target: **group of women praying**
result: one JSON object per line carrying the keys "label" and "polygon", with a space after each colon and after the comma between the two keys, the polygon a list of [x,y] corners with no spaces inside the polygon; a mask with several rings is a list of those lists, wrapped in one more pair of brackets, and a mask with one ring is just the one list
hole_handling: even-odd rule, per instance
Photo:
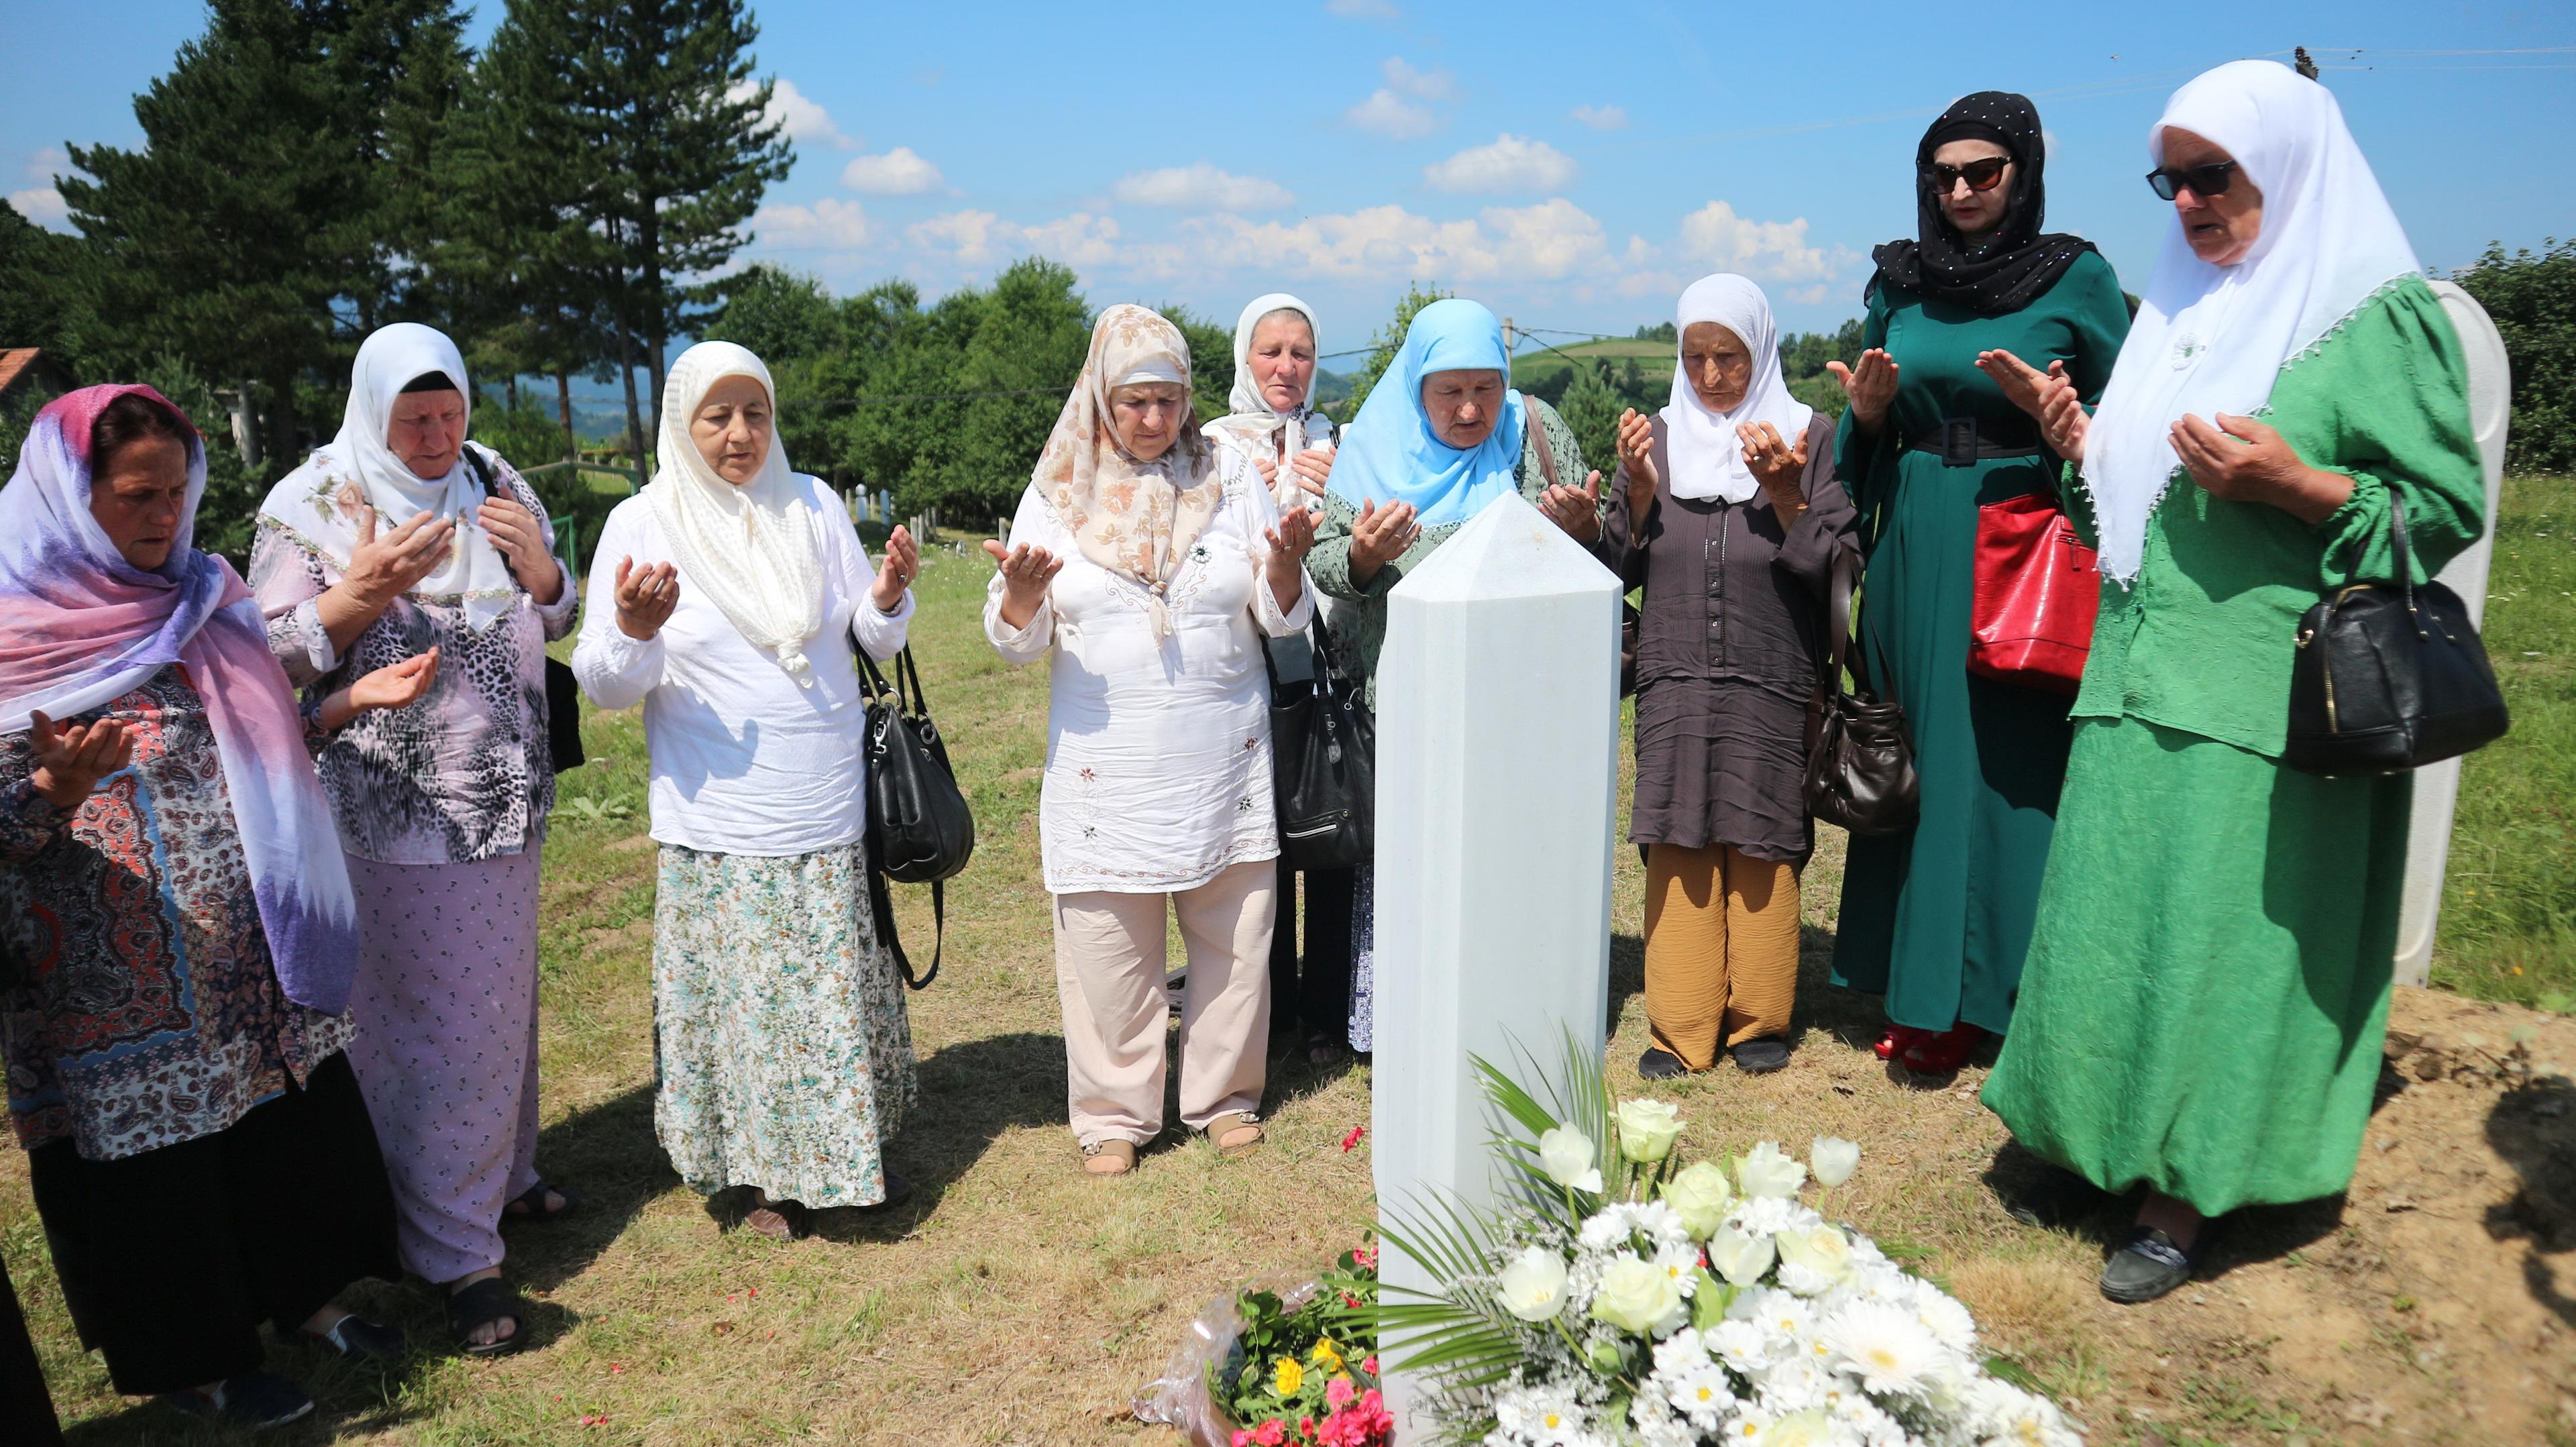
{"label": "group of women praying", "polygon": [[[1641,593],[1631,839],[1645,850],[1647,1079],[1790,1064],[1808,817],[1804,734],[1836,571],[1860,572],[1854,674],[1905,713],[1920,777],[1919,823],[1851,842],[1832,961],[1834,983],[1885,998],[1884,1059],[1934,1075],[1999,1049],[1982,1099],[2053,1173],[2004,1204],[2040,1224],[2137,1192],[2136,1222],[2101,1274],[2111,1299],[2147,1301],[2187,1280],[2228,1211],[2337,1193],[2353,1173],[2389,1002],[2409,781],[2311,776],[2281,764],[2294,631],[2319,592],[2409,568],[2388,537],[2401,511],[2420,581],[2480,534],[2484,496],[2458,339],[2329,92],[2276,63],[2225,64],[2177,91],[2149,133],[2150,185],[2174,214],[2136,314],[2091,243],[2046,229],[2041,120],[2022,96],[1971,94],[1934,122],[1915,151],[1917,235],[1880,246],[1838,423],[1791,395],[1763,289],[1717,274],[1681,294],[1669,404],[1621,419],[1607,485],[1553,408],[1514,389],[1501,326],[1473,300],[1425,306],[1352,420],[1338,429],[1313,406],[1322,324],[1292,295],[1256,298],[1235,329],[1231,415],[1198,426],[1183,335],[1144,307],[1110,306],[994,559],[983,629],[1004,660],[1050,667],[1041,813],[1077,1171],[1118,1178],[1166,1134],[1167,1012],[1176,1009],[1179,1123],[1228,1155],[1258,1148],[1268,1061],[1370,1051],[1375,951],[1371,871],[1307,872],[1303,931],[1274,816],[1269,681],[1336,666],[1373,697],[1391,591],[1493,500],[1516,492]],[[10,1108],[71,1314],[120,1389],[256,1425],[310,1410],[299,1387],[265,1371],[261,1327],[350,1357],[398,1357],[402,1337],[335,1304],[349,1282],[410,1272],[442,1290],[457,1349],[485,1356],[527,1341],[503,1240],[583,1205],[536,1170],[538,863],[554,793],[543,648],[580,627],[570,666],[597,707],[642,706],[659,873],[653,952],[656,1131],[679,1175],[743,1227],[792,1240],[818,1211],[902,1201],[885,1150],[917,1088],[903,991],[868,899],[858,658],[903,647],[920,555],[901,527],[873,565],[835,494],[788,465],[762,360],[722,341],[692,347],[669,373],[652,482],[609,517],[584,588],[564,572],[535,490],[466,434],[475,393],[447,337],[396,324],[359,348],[342,431],[268,496],[247,581],[190,542],[205,466],[198,432],[147,387],[87,387],[42,411],[0,507],[0,938],[15,966],[0,1007]],[[2064,506],[2105,574],[2088,664],[2073,698],[1968,670],[1979,507],[2033,495]],[[1167,993],[1167,909],[1187,950],[1182,985]]]}

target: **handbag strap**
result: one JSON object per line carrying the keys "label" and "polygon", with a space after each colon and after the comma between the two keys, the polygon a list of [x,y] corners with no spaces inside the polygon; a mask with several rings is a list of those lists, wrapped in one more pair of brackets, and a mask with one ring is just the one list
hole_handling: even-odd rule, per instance
{"label": "handbag strap", "polygon": [[896,658],[896,679],[898,687],[898,706],[908,713],[926,721],[929,716],[928,705],[915,660],[907,641]]}
{"label": "handbag strap", "polygon": [[1550,488],[1562,486],[1557,461],[1543,425],[1534,416],[1528,419],[1529,434],[1539,459],[1543,475]]}
{"label": "handbag strap", "polygon": [[1829,696],[1840,697],[1845,691],[1843,682],[1850,646],[1852,599],[1856,582],[1857,560],[1847,549],[1836,549],[1829,587],[1829,653],[1823,668],[1823,684]]}
{"label": "handbag strap", "polygon": [[853,653],[858,667],[862,693],[871,702],[878,702],[895,691],[865,648],[854,646]]}
{"label": "handbag strap", "polygon": [[876,921],[881,943],[892,957],[908,990],[924,990],[936,979],[944,953],[944,881],[935,881],[931,884],[935,927],[934,960],[928,972],[916,977],[907,953],[902,946],[895,922],[890,891],[883,871],[872,868],[868,871],[871,905]]}

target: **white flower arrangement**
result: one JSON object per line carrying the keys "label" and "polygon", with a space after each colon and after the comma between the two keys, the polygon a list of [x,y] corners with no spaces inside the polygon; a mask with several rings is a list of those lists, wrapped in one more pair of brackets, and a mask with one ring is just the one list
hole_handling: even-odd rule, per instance
{"label": "white flower arrangement", "polygon": [[1380,1306],[1393,1367],[1422,1374],[1454,1441],[1508,1447],[2083,1447],[2080,1433],[2051,1402],[1988,1371],[1971,1313],[1934,1285],[1905,1273],[1865,1236],[1835,1224],[1798,1198],[1809,1179],[1829,1191],[1857,1169],[1859,1146],[1819,1136],[1805,1165],[1763,1140],[1725,1166],[1680,1160],[1674,1148],[1684,1123],[1665,1101],[1613,1101],[1601,1064],[1568,1043],[1568,1098],[1546,1104],[1480,1059],[1487,1097],[1523,1134],[1496,1137],[1507,1202],[1494,1216],[1452,1209],[1437,1220],[1382,1222],[1383,1239],[1421,1264],[1441,1285],[1424,1299]]}

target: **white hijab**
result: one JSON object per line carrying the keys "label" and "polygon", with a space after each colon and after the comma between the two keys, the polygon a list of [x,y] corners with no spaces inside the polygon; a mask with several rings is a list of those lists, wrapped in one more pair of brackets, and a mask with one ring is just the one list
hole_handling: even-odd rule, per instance
{"label": "white hijab", "polygon": [[[1770,422],[1793,448],[1809,426],[1813,410],[1790,394],[1779,361],[1776,323],[1762,288],[1744,276],[1720,273],[1702,278],[1683,292],[1676,309],[1677,354],[1668,403],[1660,415],[1666,423],[1671,491],[1676,498],[1744,503],[1759,493],[1759,484],[1743,460],[1737,426]],[[1751,353],[1751,372],[1746,393],[1734,409],[1721,413],[1707,406],[1691,383],[1679,353],[1679,340],[1694,323],[1716,323],[1735,335]]]}
{"label": "white hijab", "polygon": [[263,510],[271,520],[311,547],[343,573],[359,538],[360,508],[374,507],[379,535],[424,512],[454,521],[457,531],[449,557],[408,591],[418,601],[463,607],[470,629],[480,632],[513,608],[519,591],[505,559],[476,521],[485,490],[463,455],[439,478],[421,478],[392,450],[387,440],[393,406],[407,384],[427,374],[447,377],[464,399],[469,424],[473,393],[459,350],[445,334],[426,325],[405,322],[384,326],[365,339],[357,353],[342,427],[335,437],[273,490]]}
{"label": "white hijab", "polygon": [[[775,654],[781,667],[803,687],[813,682],[804,646],[821,630],[823,591],[816,522],[792,474],[776,429],[776,392],[770,375],[758,356],[738,345],[721,341],[696,344],[677,358],[667,378],[658,435],[656,473],[645,491],[689,587],[701,589],[752,646]],[[707,465],[690,433],[691,420],[716,382],[734,375],[754,378],[770,396],[773,424],[771,443],[758,475],[738,488]]]}
{"label": "white hijab", "polygon": [[2279,371],[2391,281],[2419,270],[2418,261],[2330,91],[2275,62],[2247,60],[2219,66],[2178,89],[2148,137],[2152,163],[2161,167],[2165,129],[2188,130],[2224,148],[2264,196],[2260,235],[2244,260],[2222,268],[2192,254],[2178,218],[2171,222],[2156,266],[2088,434],[2082,472],[2100,523],[2102,572],[2126,584],[2140,569],[2149,518],[2180,464],[2168,439],[2169,426],[2184,415],[2253,414],[2266,403]]}
{"label": "white hijab", "polygon": [[[1233,339],[1234,374],[1229,396],[1230,415],[1208,423],[1202,431],[1212,440],[1229,445],[1249,459],[1268,461],[1289,456],[1331,440],[1334,430],[1331,420],[1313,409],[1312,400],[1319,373],[1310,373],[1306,390],[1297,407],[1283,414],[1271,408],[1249,365],[1253,334],[1262,319],[1276,312],[1289,311],[1305,317],[1313,341],[1320,352],[1320,327],[1310,306],[1291,294],[1271,293],[1256,298],[1241,312]],[[1284,465],[1272,483],[1275,500],[1284,508],[1310,500]]]}

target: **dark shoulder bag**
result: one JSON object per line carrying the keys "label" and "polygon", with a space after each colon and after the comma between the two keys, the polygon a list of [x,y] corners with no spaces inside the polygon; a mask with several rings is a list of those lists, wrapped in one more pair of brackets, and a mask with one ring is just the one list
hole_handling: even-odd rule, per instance
{"label": "dark shoulder bag", "polygon": [[[548,655],[543,663],[549,749],[554,773],[560,774],[585,763],[580,733],[579,694],[576,679],[569,665]],[[462,448],[465,458],[487,496],[498,498],[505,496],[494,473],[471,445]],[[568,589],[577,585],[567,574],[565,585]]]}
{"label": "dark shoulder bag", "polygon": [[1835,558],[1830,595],[1830,656],[1824,660],[1811,714],[1811,731],[1804,784],[1805,801],[1814,817],[1858,835],[1889,835],[1910,830],[1918,815],[1919,778],[1902,708],[1863,690],[1845,688],[1844,677],[1850,647],[1851,605],[1857,563],[1847,551]]}
{"label": "dark shoulder bag", "polygon": [[[868,778],[866,839],[871,900],[880,936],[912,990],[924,989],[936,978],[944,951],[944,881],[965,870],[976,842],[971,809],[956,781],[940,734],[930,715],[909,647],[896,657],[892,686],[863,647],[853,647],[867,701],[862,735]],[[931,885],[936,933],[933,964],[917,978],[896,932],[888,882]]]}
{"label": "dark shoulder bag", "polygon": [[1309,627],[1315,656],[1312,682],[1281,684],[1263,649],[1271,678],[1275,800],[1282,855],[1293,868],[1312,870],[1348,869],[1368,864],[1373,856],[1374,722],[1356,687],[1339,669],[1324,623],[1319,618]]}
{"label": "dark shoulder bag", "polygon": [[2307,773],[2329,776],[2375,776],[2399,773],[2470,752],[2506,734],[2508,711],[2465,603],[2438,581],[2415,586],[2404,509],[2392,496],[2390,510],[2396,584],[2359,584],[2341,588],[2308,609],[2297,632],[2283,763]]}

